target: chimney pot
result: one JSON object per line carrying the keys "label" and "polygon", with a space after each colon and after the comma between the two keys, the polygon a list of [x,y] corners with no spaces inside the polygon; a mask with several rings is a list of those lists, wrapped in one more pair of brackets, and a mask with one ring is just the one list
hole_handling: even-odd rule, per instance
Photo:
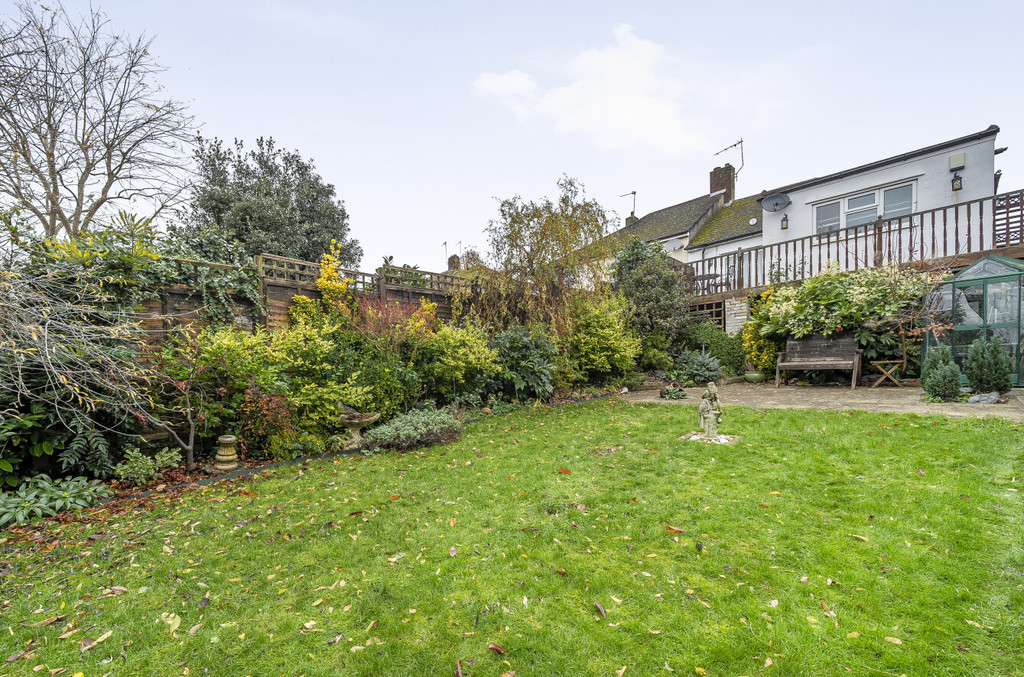
{"label": "chimney pot", "polygon": [[454,254],[448,257],[448,270],[459,270],[461,266],[460,257]]}

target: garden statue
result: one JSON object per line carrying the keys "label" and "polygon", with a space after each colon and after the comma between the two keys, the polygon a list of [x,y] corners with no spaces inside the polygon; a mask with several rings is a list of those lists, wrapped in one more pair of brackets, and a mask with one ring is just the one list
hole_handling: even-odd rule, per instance
{"label": "garden statue", "polygon": [[718,426],[721,421],[722,412],[718,396],[717,388],[714,382],[707,383],[707,390],[703,393],[701,402],[698,409],[699,424],[703,432],[703,439],[716,439],[718,436]]}

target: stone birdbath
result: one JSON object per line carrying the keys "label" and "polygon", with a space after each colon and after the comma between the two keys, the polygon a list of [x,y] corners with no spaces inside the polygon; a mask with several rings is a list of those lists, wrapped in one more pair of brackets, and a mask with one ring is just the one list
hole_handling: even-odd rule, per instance
{"label": "stone birdbath", "polygon": [[364,427],[374,422],[380,417],[380,413],[343,413],[339,418],[339,424],[348,429],[351,437],[350,442],[346,445],[345,450],[350,450],[358,448],[362,444],[363,438],[361,431]]}

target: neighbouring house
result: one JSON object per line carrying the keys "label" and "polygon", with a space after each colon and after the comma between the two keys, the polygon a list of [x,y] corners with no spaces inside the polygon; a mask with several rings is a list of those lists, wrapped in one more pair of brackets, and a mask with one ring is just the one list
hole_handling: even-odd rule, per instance
{"label": "neighbouring house", "polygon": [[[671,258],[683,265],[687,262],[694,242],[702,243],[730,239],[736,235],[748,236],[760,234],[760,208],[756,203],[757,196],[752,196],[735,201],[735,169],[727,163],[724,167],[716,167],[710,174],[710,193],[681,203],[652,212],[640,218],[632,214],[626,218],[624,227],[608,236],[605,241],[614,250],[634,237],[649,242],[658,242],[663,246]],[[733,209],[738,203],[743,205],[740,210]],[[758,213],[752,214],[751,204]]]}
{"label": "neighbouring house", "polygon": [[995,171],[995,156],[1007,149],[994,147],[999,128],[995,124],[981,131],[835,173],[795,183],[735,200],[735,172],[730,165],[712,170],[710,194],[635,219],[609,237],[624,240],[632,236],[662,243],[673,258],[684,264],[697,305],[731,333],[737,332],[746,318],[746,295],[774,281],[808,279],[831,265],[851,270],[897,263],[918,263],[937,260],[959,267],[994,251],[1015,258],[1024,258],[1024,190],[998,194],[999,172]]}

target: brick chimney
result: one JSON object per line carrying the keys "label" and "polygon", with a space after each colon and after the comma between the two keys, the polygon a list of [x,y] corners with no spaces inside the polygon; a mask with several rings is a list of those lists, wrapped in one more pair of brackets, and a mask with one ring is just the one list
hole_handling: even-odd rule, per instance
{"label": "brick chimney", "polygon": [[461,266],[460,257],[454,254],[448,257],[448,270],[459,270]]}
{"label": "brick chimney", "polygon": [[710,174],[710,193],[725,190],[724,203],[729,204],[734,200],[735,192],[735,171],[731,164],[727,164],[722,167],[717,167],[712,170]]}
{"label": "brick chimney", "polygon": [[628,227],[636,223],[639,220],[632,211],[631,213],[625,220],[625,227]]}

